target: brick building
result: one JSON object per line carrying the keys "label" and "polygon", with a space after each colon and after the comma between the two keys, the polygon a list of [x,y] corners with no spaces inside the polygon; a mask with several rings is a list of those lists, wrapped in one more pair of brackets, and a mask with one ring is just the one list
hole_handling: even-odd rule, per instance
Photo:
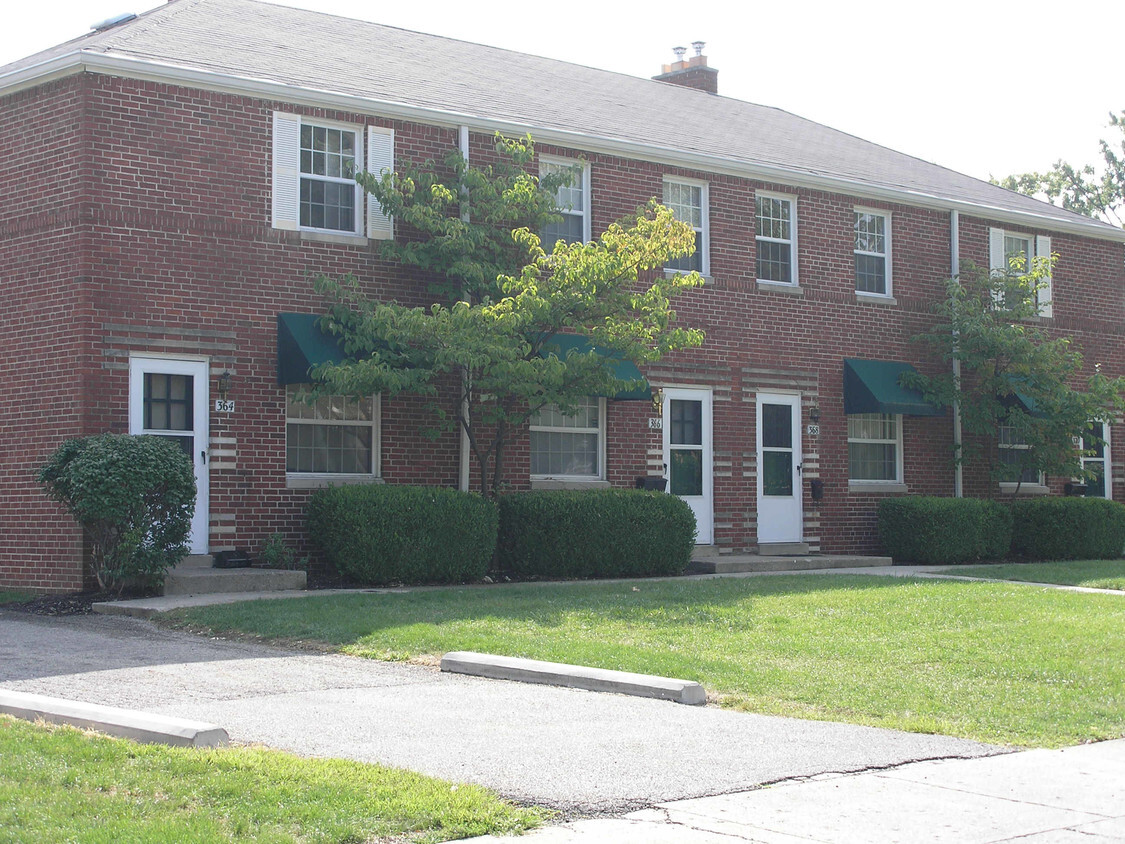
{"label": "brick building", "polygon": [[[354,272],[375,295],[423,304],[424,285],[378,258],[379,239],[394,236],[393,226],[342,174],[352,160],[376,168],[462,149],[474,161],[491,155],[493,132],[534,135],[542,165],[583,160],[583,176],[569,193],[564,232],[589,238],[656,195],[697,229],[697,264],[708,283],[676,304],[682,320],[707,332],[703,348],[675,355],[643,372],[662,403],[662,430],[651,402],[593,398],[575,418],[542,413],[507,458],[514,487],[632,485],[638,477],[667,475],[697,513],[700,542],[724,550],[874,552],[874,510],[880,497],[901,494],[992,494],[984,473],[969,465],[959,480],[949,460],[955,422],[887,383],[903,364],[934,371],[911,338],[932,322],[931,307],[960,260],[994,265],[1010,252],[1060,255],[1041,319],[1111,374],[1124,374],[1125,232],[787,114],[714,94],[715,74],[701,54],[666,67],[656,82],[482,46],[245,0],[176,0],[145,15],[109,24],[77,40],[0,68],[0,286],[0,367],[7,385],[0,407],[0,586],[69,591],[84,586],[81,533],[34,481],[38,465],[66,437],[105,431],[154,432],[180,437],[195,458],[200,493],[192,539],[195,551],[257,547],[275,531],[302,542],[302,508],[311,488],[336,481],[465,485],[469,463],[456,435],[424,441],[416,433],[430,422],[417,400],[375,396],[304,407],[286,397],[319,351],[307,317],[322,311],[308,274]],[[1105,495],[1122,498],[1125,469],[1107,447]],[[1064,479],[1041,479],[1024,491],[1056,492]],[[674,126],[667,114],[692,116]]]}

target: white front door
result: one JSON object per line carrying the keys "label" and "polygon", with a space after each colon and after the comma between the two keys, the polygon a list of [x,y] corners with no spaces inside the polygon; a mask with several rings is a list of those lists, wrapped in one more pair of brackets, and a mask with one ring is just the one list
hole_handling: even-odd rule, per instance
{"label": "white front door", "polygon": [[663,392],[663,456],[668,480],[667,491],[684,499],[695,514],[697,528],[696,543],[706,545],[713,544],[712,461],[712,395],[709,389],[665,388]]}
{"label": "white front door", "polygon": [[758,393],[757,398],[757,532],[759,544],[766,543],[801,542],[803,534],[803,514],[801,472],[800,395]]}
{"label": "white front door", "polygon": [[208,389],[208,365],[206,361],[139,357],[131,357],[130,362],[129,431],[133,435],[146,434],[175,438],[193,461],[197,490],[196,505],[189,539],[192,554],[203,554],[208,552],[209,496],[209,483],[207,462],[209,438]]}

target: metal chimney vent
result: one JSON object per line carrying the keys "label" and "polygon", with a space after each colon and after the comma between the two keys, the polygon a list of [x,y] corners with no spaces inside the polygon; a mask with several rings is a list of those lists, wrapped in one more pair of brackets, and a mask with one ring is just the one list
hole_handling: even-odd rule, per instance
{"label": "metal chimney vent", "polygon": [[92,30],[100,32],[110,29],[114,27],[132,20],[138,16],[134,13],[124,13],[91,25]]}

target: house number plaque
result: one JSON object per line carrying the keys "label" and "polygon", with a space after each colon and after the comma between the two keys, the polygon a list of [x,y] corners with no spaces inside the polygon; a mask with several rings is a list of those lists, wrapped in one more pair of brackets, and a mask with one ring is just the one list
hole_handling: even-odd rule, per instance
{"label": "house number plaque", "polygon": [[820,424],[809,424],[807,427],[807,435],[811,437],[820,437]]}
{"label": "house number plaque", "polygon": [[233,413],[235,410],[235,401],[226,399],[216,399],[214,409],[216,413]]}
{"label": "house number plaque", "polygon": [[662,417],[650,417],[648,420],[648,428],[651,430],[662,430],[663,426],[663,421]]}

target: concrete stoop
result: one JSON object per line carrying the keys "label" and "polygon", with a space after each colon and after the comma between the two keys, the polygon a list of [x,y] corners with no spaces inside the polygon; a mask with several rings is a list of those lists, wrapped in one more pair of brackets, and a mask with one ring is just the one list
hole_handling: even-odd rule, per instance
{"label": "concrete stoop", "polygon": [[165,574],[163,595],[168,596],[247,592],[265,592],[302,590],[306,588],[307,576],[305,572],[274,569],[246,568],[219,569],[211,567],[211,555],[197,555],[187,558]]}
{"label": "concrete stoop", "polygon": [[805,571],[840,568],[862,568],[894,565],[892,557],[849,555],[816,555],[728,554],[722,555],[698,548],[689,567],[690,572],[704,574],[722,574],[791,571]]}

